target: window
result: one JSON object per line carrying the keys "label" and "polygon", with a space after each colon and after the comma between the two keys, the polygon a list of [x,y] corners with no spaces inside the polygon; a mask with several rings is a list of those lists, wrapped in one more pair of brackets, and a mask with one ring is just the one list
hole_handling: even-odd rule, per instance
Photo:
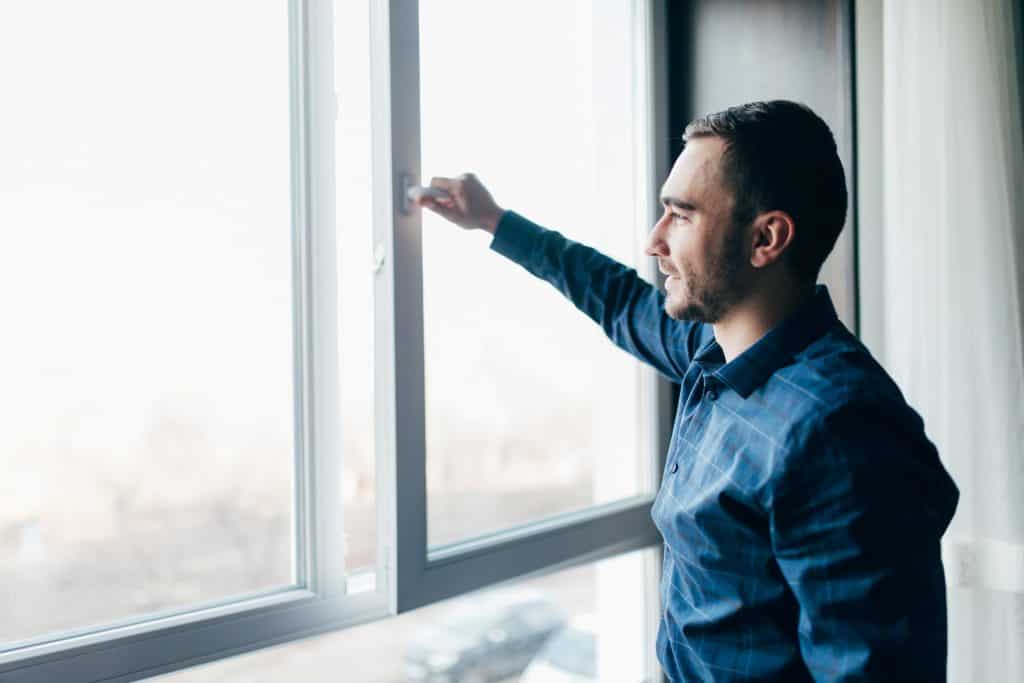
{"label": "window", "polygon": [[[0,9],[0,64],[8,107],[0,169],[0,300],[9,325],[2,365],[0,458],[7,472],[0,501],[0,567],[6,617],[0,625],[0,678],[7,680],[131,680],[397,614],[520,577],[591,562],[658,543],[649,515],[661,455],[665,389],[653,373],[615,349],[569,303],[488,251],[482,234],[464,234],[402,205],[402,188],[430,176],[476,170],[506,205],[624,260],[653,280],[653,266],[638,250],[655,210],[650,6],[645,2],[518,3],[500,7],[447,0],[339,3],[322,0],[149,3],[67,0],[41,8],[20,4]],[[443,71],[458,40],[491,81],[453,93]],[[489,93],[503,104],[489,113],[491,130],[473,108]],[[523,32],[531,32],[534,63],[515,52]],[[520,300],[490,309],[501,291]],[[494,273],[490,290],[480,287],[481,270]]]}
{"label": "window", "polygon": [[[641,383],[649,370],[605,340],[601,330],[543,283],[440,218],[426,211],[422,217],[428,542],[437,547],[556,514],[654,493],[649,453],[640,445]],[[634,33],[619,28],[631,24],[630,2],[563,2],[469,3],[458,0],[425,0],[421,3],[419,60],[422,164],[425,178],[473,169],[503,203],[507,200],[540,223],[552,226],[630,265],[643,268],[642,237],[648,226],[636,219],[634,151],[642,122],[635,112]],[[502,31],[471,30],[478,26],[502,26]],[[524,35],[530,35],[530,50],[521,49]]]}
{"label": "window", "polygon": [[229,52],[215,58],[241,4],[67,3],[0,8],[6,108],[0,188],[4,246],[0,254],[0,294],[9,332],[0,361],[4,421],[0,449],[6,472],[0,514],[5,597],[0,639],[6,643],[44,638],[93,624],[122,623],[292,586],[300,580],[294,562],[294,402],[289,166],[288,9],[272,2],[249,8],[250,21]]}

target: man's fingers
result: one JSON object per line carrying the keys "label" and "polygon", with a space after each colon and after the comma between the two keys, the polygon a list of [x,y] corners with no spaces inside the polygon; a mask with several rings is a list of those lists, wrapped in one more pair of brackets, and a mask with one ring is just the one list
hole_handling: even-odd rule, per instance
{"label": "man's fingers", "polygon": [[433,177],[430,182],[430,186],[450,191],[455,189],[459,185],[459,181],[454,179],[442,177]]}
{"label": "man's fingers", "polygon": [[426,195],[425,194],[424,199],[438,205],[444,206],[451,207],[455,206],[455,202],[454,198],[450,195],[441,197],[437,197]]}
{"label": "man's fingers", "polygon": [[449,206],[454,205],[454,201],[450,194],[445,190],[439,188],[429,187],[424,188],[418,186],[411,188],[408,192],[408,198],[417,206],[425,206],[429,202],[437,202]]}
{"label": "man's fingers", "polygon": [[440,177],[433,177],[428,188],[435,192],[423,192],[416,205],[427,208],[451,222],[465,229],[476,229],[486,225],[495,212],[496,206],[486,189],[479,181],[473,173],[464,173],[456,178]]}
{"label": "man's fingers", "polygon": [[448,205],[442,204],[441,201],[428,197],[424,197],[417,202],[422,206],[438,214],[449,221],[455,222],[458,217],[458,212],[453,209]]}
{"label": "man's fingers", "polygon": [[455,206],[454,200],[446,197],[439,198],[428,196],[421,196],[416,199],[414,203],[419,206],[432,209],[443,208],[451,208]]}

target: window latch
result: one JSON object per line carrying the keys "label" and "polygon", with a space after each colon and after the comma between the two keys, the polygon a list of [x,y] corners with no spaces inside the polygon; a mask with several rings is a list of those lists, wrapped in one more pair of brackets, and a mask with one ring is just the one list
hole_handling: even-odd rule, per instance
{"label": "window latch", "polygon": [[406,216],[411,214],[411,201],[409,195],[409,190],[417,185],[414,181],[412,174],[406,173],[401,173],[399,177],[399,203],[400,213]]}

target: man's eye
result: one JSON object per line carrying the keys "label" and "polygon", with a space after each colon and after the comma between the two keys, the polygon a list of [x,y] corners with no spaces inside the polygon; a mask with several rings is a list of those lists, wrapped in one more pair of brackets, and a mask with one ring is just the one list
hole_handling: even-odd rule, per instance
{"label": "man's eye", "polygon": [[688,219],[685,215],[677,214],[673,213],[673,221],[676,222],[688,221]]}

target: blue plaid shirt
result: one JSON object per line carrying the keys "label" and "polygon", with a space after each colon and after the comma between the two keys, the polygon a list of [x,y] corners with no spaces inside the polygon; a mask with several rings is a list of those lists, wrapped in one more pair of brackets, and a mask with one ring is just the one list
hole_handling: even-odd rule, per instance
{"label": "blue plaid shirt", "polygon": [[490,247],[554,286],[585,314],[598,323],[613,342],[681,387],[671,442],[652,517],[665,540],[657,655],[671,681],[917,681],[933,683],[946,678],[946,602],[940,542],[960,495],[923,430],[922,420],[870,353],[838,319],[825,285],[818,285],[812,305],[777,326],[728,364],[708,324],[670,319],[664,311],[664,294],[626,266],[509,211],[501,219]]}

